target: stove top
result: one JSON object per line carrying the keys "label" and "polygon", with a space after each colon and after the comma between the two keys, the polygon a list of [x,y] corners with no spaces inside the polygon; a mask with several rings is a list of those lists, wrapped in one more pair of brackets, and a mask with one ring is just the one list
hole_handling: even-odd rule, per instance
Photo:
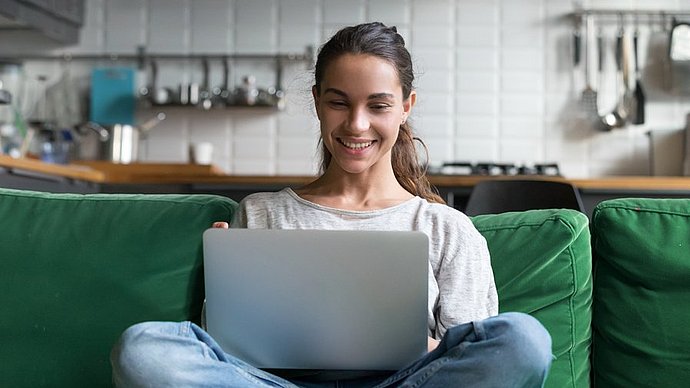
{"label": "stove top", "polygon": [[505,175],[509,176],[532,175],[557,176],[561,176],[559,167],[557,163],[546,163],[524,164],[486,162],[475,163],[460,161],[458,162],[448,162],[444,163],[440,166],[429,168],[430,174],[441,175],[475,175],[490,176]]}

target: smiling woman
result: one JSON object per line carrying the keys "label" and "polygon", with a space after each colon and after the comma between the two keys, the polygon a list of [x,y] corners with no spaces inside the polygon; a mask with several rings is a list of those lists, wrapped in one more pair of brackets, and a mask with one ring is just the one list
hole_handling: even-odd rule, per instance
{"label": "smiling woman", "polygon": [[[318,115],[321,122],[322,142],[322,171],[326,179],[343,165],[333,166],[331,160],[338,157],[336,145],[340,144],[347,150],[366,150],[366,153],[342,153],[351,156],[366,154],[370,156],[368,174],[375,176],[391,167],[397,185],[406,191],[436,203],[446,203],[432,188],[426,177],[426,163],[420,162],[414,140],[418,140],[426,151],[424,143],[413,135],[413,131],[407,120],[416,101],[416,93],[413,89],[414,74],[411,57],[395,27],[388,27],[380,23],[370,23],[341,29],[320,49],[315,70],[315,84],[312,90]],[[314,184],[305,188],[304,195],[310,195],[305,189],[315,189]],[[359,168],[366,164],[366,160],[360,159]],[[333,111],[340,111],[339,115],[328,115]],[[339,125],[338,131],[332,128]]]}
{"label": "smiling woman", "polygon": [[[326,78],[321,82],[323,93],[315,86],[313,90],[317,115],[321,123],[321,134],[324,147],[338,163],[331,163],[326,167],[325,174],[348,173],[356,174],[360,173],[381,174],[386,170],[392,170],[391,159],[391,151],[397,140],[400,125],[405,121],[411,110],[415,97],[414,91],[408,99],[403,99],[401,87],[394,67],[387,62],[373,55],[342,55],[333,62]],[[362,82],[351,82],[355,79]]]}
{"label": "smiling woman", "polygon": [[[315,70],[315,84],[312,90],[323,143],[323,174],[300,189],[287,188],[278,192],[251,194],[242,200],[230,226],[234,228],[267,229],[301,229],[423,232],[428,238],[428,270],[425,274],[428,294],[426,310],[427,332],[428,354],[399,371],[285,370],[262,370],[241,360],[239,356],[225,353],[203,329],[190,323],[146,323],[127,329],[112,354],[115,383],[122,386],[168,386],[191,385],[311,387],[331,386],[386,387],[409,385],[431,387],[542,386],[551,361],[551,339],[542,325],[529,315],[517,313],[498,314],[498,299],[487,245],[468,217],[443,202],[431,189],[418,160],[412,131],[407,121],[417,96],[412,87],[413,75],[410,55],[396,29],[377,22],[342,28],[320,49]],[[352,341],[362,338],[361,330],[344,330]],[[310,339],[296,344],[318,353]],[[375,346],[389,350],[391,344],[381,339]],[[389,250],[391,244],[380,244],[376,249]],[[386,275],[376,279],[383,283],[392,281]],[[324,255],[318,260],[326,262],[334,258]],[[213,227],[229,227],[224,222]],[[285,300],[286,307],[295,301]],[[339,347],[327,350],[338,353]],[[357,246],[358,240],[347,242]],[[387,314],[377,309],[375,314]]]}

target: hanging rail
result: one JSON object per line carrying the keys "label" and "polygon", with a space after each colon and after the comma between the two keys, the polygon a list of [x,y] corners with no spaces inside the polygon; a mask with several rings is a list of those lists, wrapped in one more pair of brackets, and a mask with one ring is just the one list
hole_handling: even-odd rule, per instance
{"label": "hanging rail", "polygon": [[656,10],[634,10],[612,9],[579,9],[569,14],[579,26],[585,18],[594,17],[600,20],[605,19],[609,19],[613,22],[619,22],[623,18],[629,19],[630,18],[636,19],[642,22],[643,20],[649,23],[655,22],[662,23],[667,23],[675,18],[682,17],[690,17],[690,10],[686,11]]}
{"label": "hanging rail", "polygon": [[63,61],[67,62],[74,61],[136,61],[142,68],[148,60],[251,60],[274,60],[281,63],[290,62],[313,62],[314,56],[314,51],[312,46],[306,46],[304,53],[298,54],[222,54],[215,53],[203,54],[202,53],[190,54],[147,53],[141,46],[136,54],[123,54],[117,53],[107,54],[75,54],[69,53],[48,55],[46,54],[19,54],[11,56],[0,56],[0,63],[16,63],[26,61]]}

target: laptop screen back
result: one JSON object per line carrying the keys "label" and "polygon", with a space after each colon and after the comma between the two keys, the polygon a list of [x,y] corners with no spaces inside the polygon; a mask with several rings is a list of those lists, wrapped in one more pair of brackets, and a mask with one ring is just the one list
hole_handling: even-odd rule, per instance
{"label": "laptop screen back", "polygon": [[204,261],[207,329],[225,351],[259,368],[282,369],[396,370],[425,355],[427,342],[428,254],[428,237],[420,232],[227,229],[209,229],[204,234]]}

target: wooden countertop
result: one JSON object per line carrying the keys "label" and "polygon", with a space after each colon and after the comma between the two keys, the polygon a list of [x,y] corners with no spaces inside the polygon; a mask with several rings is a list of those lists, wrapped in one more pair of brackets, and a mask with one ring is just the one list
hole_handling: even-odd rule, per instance
{"label": "wooden countertop", "polygon": [[[116,184],[201,184],[254,185],[274,185],[281,186],[305,184],[313,180],[314,176],[256,176],[226,175],[218,167],[201,165],[166,163],[147,163],[117,164],[99,161],[80,161],[66,165],[49,164],[35,159],[15,159],[5,155],[0,155],[0,167],[11,170],[25,171],[97,183]],[[490,179],[542,179],[572,182],[576,187],[585,190],[690,191],[690,177],[619,176],[584,179],[569,179],[557,177],[535,176],[501,176],[495,177],[477,176],[431,175],[430,182],[439,188],[452,187],[471,187],[481,180]]]}
{"label": "wooden countertop", "polygon": [[471,187],[481,180],[492,179],[532,179],[562,181],[569,182],[581,190],[619,190],[652,191],[660,190],[667,191],[690,191],[690,177],[670,176],[671,177],[659,176],[614,176],[594,178],[590,178],[570,179],[561,177],[547,176],[440,176],[430,176],[430,182],[438,187]]}
{"label": "wooden countertop", "polygon": [[106,177],[104,173],[89,167],[71,164],[69,165],[54,164],[46,163],[36,159],[22,158],[18,159],[5,155],[0,155],[0,167],[11,170],[20,170],[43,174],[95,182],[104,182]]}

